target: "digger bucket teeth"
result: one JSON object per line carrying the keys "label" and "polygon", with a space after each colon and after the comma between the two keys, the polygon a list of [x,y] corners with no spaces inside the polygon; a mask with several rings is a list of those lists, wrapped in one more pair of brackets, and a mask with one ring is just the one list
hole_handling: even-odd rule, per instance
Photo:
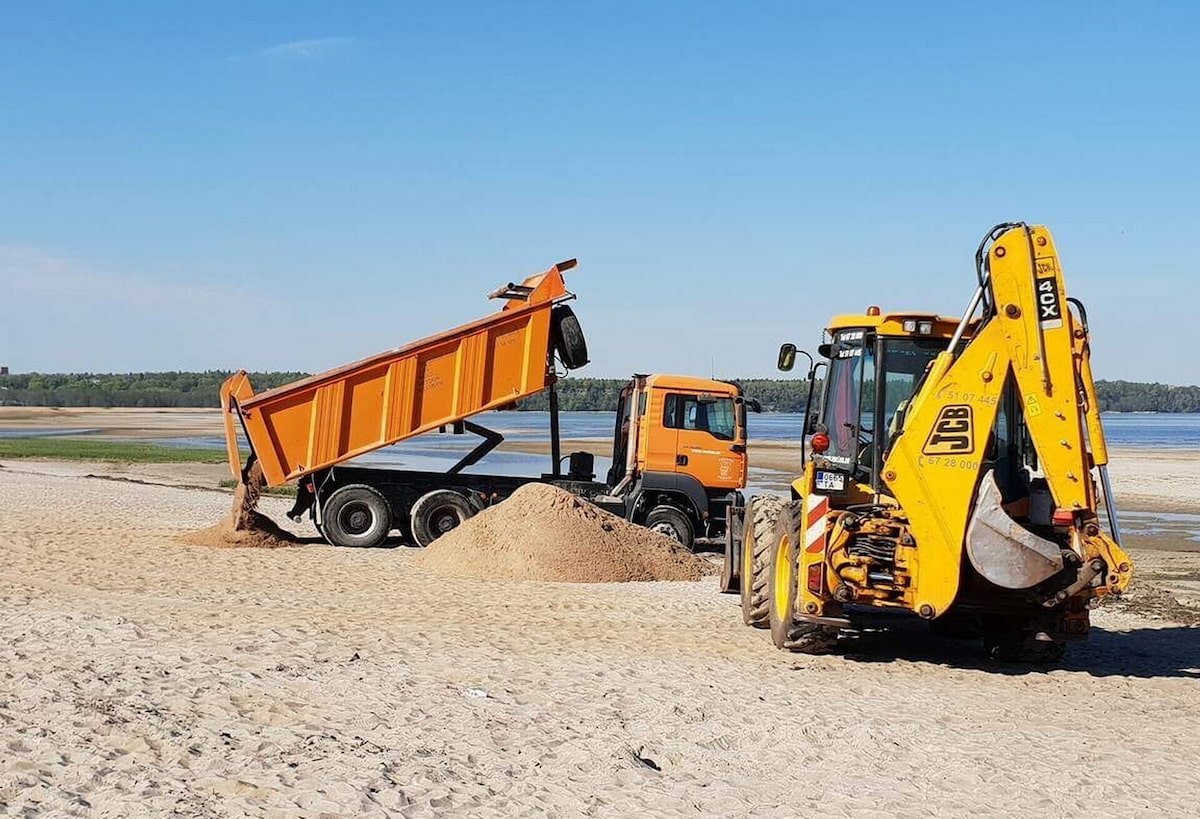
{"label": "digger bucket teeth", "polygon": [[1062,552],[1059,546],[1030,532],[1013,520],[1001,506],[1002,497],[992,472],[988,471],[983,477],[966,536],[966,549],[972,564],[982,577],[1000,587],[1010,589],[1025,589],[1033,587],[1062,571],[1064,567]]}

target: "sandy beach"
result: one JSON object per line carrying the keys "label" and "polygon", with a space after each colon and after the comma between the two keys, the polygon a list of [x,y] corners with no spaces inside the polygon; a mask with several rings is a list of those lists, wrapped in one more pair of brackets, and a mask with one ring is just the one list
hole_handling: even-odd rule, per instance
{"label": "sandy beach", "polygon": [[[13,813],[92,816],[793,815],[817,811],[834,815],[1031,812],[1069,815],[1091,810],[1185,814],[1200,796],[1191,745],[1200,733],[1200,628],[1200,551],[1184,535],[1159,535],[1133,541],[1136,581],[1126,598],[1095,613],[1091,639],[1071,646],[1062,668],[1049,671],[986,664],[974,643],[934,640],[921,628],[826,658],[777,653],[763,633],[742,626],[736,597],[716,594],[714,581],[584,584],[454,578],[419,568],[412,548],[338,549],[318,543],[311,526],[287,523],[285,498],[263,498],[261,509],[308,543],[285,549],[215,549],[183,544],[179,537],[226,515],[231,495],[215,487],[228,474],[222,464],[129,464],[19,459],[0,465],[0,808]],[[1200,510],[1199,460],[1190,452],[1119,452],[1112,470],[1120,499],[1159,509]],[[122,438],[132,426],[171,436],[214,434],[215,412],[65,411],[51,422]],[[784,447],[762,446],[750,456],[790,458]],[[28,426],[48,427],[46,412],[36,411]]]}
{"label": "sandy beach", "polygon": [[[711,582],[579,585],[449,579],[415,569],[410,548],[357,551],[312,545],[280,550],[213,550],[179,544],[179,533],[211,523],[228,509],[227,493],[84,478],[88,465],[61,465],[56,474],[18,463],[0,471],[0,648],[5,672],[0,687],[0,802],[10,810],[63,815],[606,815],[781,815],[816,810],[835,814],[924,815],[931,811],[1075,813],[1102,804],[1107,811],[1188,813],[1199,794],[1191,745],[1200,730],[1200,632],[1167,620],[1152,604],[1100,610],[1091,641],[1073,646],[1062,669],[1044,673],[984,668],[976,650],[918,635],[854,655],[813,658],[776,653],[763,634],[741,626],[735,598],[716,594]],[[263,509],[282,522],[285,502],[266,498]]]}

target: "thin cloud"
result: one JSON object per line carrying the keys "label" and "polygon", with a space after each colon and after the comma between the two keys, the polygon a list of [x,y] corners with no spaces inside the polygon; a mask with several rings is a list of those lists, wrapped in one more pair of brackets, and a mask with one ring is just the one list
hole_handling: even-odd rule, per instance
{"label": "thin cloud", "polygon": [[45,299],[92,304],[122,305],[149,310],[171,309],[206,316],[223,304],[237,303],[267,306],[268,300],[246,289],[192,281],[166,282],[149,277],[113,273],[99,270],[80,260],[36,248],[0,244],[0,289],[15,298]]}
{"label": "thin cloud", "polygon": [[[357,40],[353,37],[337,36],[295,40],[272,45],[255,51],[251,56],[255,58],[279,60],[309,60],[316,59],[353,46]],[[232,58],[236,60],[245,58]]]}
{"label": "thin cloud", "polygon": [[138,371],[248,367],[289,368],[287,349],[279,351],[277,341],[295,331],[287,325],[301,310],[285,293],[260,291],[207,279],[199,273],[186,277],[102,270],[83,260],[44,249],[0,244],[0,358],[20,371],[64,372],[81,371],[134,372]]}

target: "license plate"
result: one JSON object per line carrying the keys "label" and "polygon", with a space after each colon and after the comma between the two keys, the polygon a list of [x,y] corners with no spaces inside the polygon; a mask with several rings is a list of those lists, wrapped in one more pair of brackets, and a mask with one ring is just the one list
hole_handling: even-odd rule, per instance
{"label": "license plate", "polygon": [[817,471],[815,477],[816,490],[836,492],[844,491],[845,487],[846,475],[835,472]]}

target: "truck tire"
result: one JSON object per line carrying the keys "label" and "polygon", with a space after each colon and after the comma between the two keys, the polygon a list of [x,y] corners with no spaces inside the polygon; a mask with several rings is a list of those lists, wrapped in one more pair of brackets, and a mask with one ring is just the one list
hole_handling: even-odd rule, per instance
{"label": "truck tire", "polygon": [[784,504],[783,498],[773,495],[759,495],[751,498],[746,509],[741,552],[740,586],[741,604],[744,623],[755,628],[766,628],[768,624],[770,599],[767,572],[767,559],[776,522]]}
{"label": "truck tire", "polygon": [[384,496],[372,487],[362,484],[350,484],[333,491],[322,505],[322,523],[319,530],[328,542],[335,546],[348,547],[376,547],[383,543],[392,527],[390,506]]}
{"label": "truck tire", "polygon": [[769,579],[768,584],[770,588],[769,623],[773,642],[779,649],[808,654],[822,654],[831,652],[837,644],[838,629],[825,625],[807,622],[796,618],[794,614],[797,593],[797,562],[800,550],[803,514],[802,501],[789,502],[778,517],[771,541]]}
{"label": "truck tire", "polygon": [[410,515],[412,537],[420,547],[427,547],[443,534],[450,531],[475,514],[476,510],[465,496],[455,491],[447,489],[433,490],[424,495],[413,504]]}
{"label": "truck tire", "polygon": [[554,346],[563,365],[571,370],[577,369],[589,363],[587,345],[579,321],[569,306],[560,304],[552,307],[552,324],[554,336]]}
{"label": "truck tire", "polygon": [[691,551],[694,544],[695,532],[694,527],[688,515],[676,507],[664,504],[654,507],[648,514],[644,523],[645,527],[675,540]]}

